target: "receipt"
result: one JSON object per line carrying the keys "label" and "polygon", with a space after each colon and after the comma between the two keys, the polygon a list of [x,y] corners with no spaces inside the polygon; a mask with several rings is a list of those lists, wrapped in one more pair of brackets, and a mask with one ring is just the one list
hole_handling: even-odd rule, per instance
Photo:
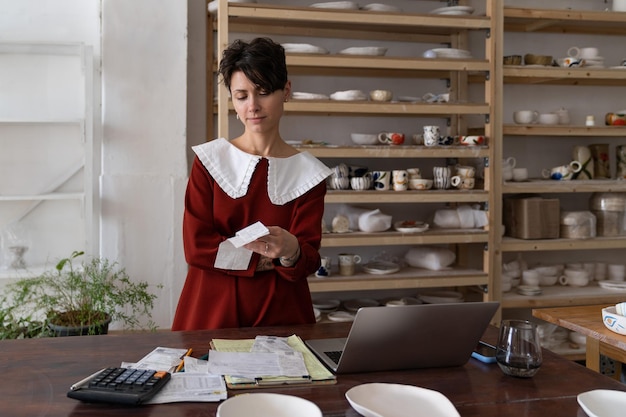
{"label": "receipt", "polygon": [[237,232],[235,236],[228,239],[219,245],[214,267],[229,270],[246,270],[252,256],[252,252],[242,246],[270,233],[267,227],[260,222],[257,222]]}

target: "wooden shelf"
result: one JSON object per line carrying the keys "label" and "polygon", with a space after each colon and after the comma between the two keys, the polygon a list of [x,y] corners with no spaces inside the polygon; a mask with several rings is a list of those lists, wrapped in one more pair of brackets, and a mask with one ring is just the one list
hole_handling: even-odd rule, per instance
{"label": "wooden shelf", "polygon": [[579,137],[589,137],[595,140],[598,136],[605,137],[615,137],[624,138],[626,135],[626,126],[594,126],[590,127],[586,126],[560,125],[529,125],[505,124],[503,127],[503,134],[510,136],[543,136],[570,137],[574,136]]}
{"label": "wooden shelf", "polygon": [[477,270],[456,269],[441,271],[436,271],[407,267],[396,273],[385,275],[376,275],[361,273],[350,276],[340,276],[336,271],[329,277],[318,277],[312,276],[308,278],[309,285],[311,292],[345,291],[356,290],[410,289],[419,288],[454,287],[463,286],[488,285],[488,276],[485,272]]}
{"label": "wooden shelf", "polygon": [[543,293],[538,296],[527,296],[515,293],[515,288],[510,292],[504,293],[502,299],[502,308],[527,308],[568,306],[601,304],[605,303],[608,305],[623,301],[626,297],[626,292],[604,289],[594,283],[584,287],[575,287],[556,285],[557,286],[542,287]]}
{"label": "wooden shelf", "polygon": [[319,158],[412,158],[485,158],[489,156],[489,149],[485,146],[441,146],[431,147],[412,145],[390,146],[353,146],[315,145],[299,145],[295,146],[300,149],[305,149],[313,155]]}
{"label": "wooden shelf", "polygon": [[[563,85],[590,85],[595,86],[604,85],[613,86],[611,85],[623,86],[626,79],[626,69],[602,68],[589,67],[571,68],[565,68],[549,66],[543,67],[511,66],[503,66],[503,82],[506,84],[519,84],[540,85],[544,84]],[[626,26],[626,22],[622,23]]]}
{"label": "wooden shelf", "polygon": [[527,240],[511,238],[507,237],[503,238],[500,248],[503,252],[520,252],[543,251],[576,250],[591,250],[614,249],[626,249],[626,236],[621,237],[599,237],[587,239],[553,239]]}
{"label": "wooden shelf", "polygon": [[486,243],[488,240],[488,233],[480,229],[431,229],[422,233],[402,233],[394,231],[373,233],[355,232],[342,234],[330,233],[322,235],[322,247],[369,246],[410,245],[441,244],[455,244]]}
{"label": "wooden shelf", "polygon": [[603,180],[599,179],[595,180],[572,180],[566,181],[535,179],[522,182],[504,182],[502,189],[503,194],[532,193],[570,193],[593,192],[626,192],[626,181],[622,180],[610,180],[612,179]]}
{"label": "wooden shelf", "polygon": [[504,31],[514,32],[539,33],[580,34],[603,35],[611,35],[622,36],[626,35],[626,13],[563,9],[538,9],[505,7],[503,11],[504,19]]}
{"label": "wooden shelf", "polygon": [[326,203],[375,203],[379,204],[408,203],[438,203],[445,202],[468,203],[480,203],[487,202],[489,198],[488,191],[475,189],[473,190],[436,190],[416,191],[412,190],[404,191],[383,191],[369,190],[365,191],[345,190],[328,190],[325,200]]}

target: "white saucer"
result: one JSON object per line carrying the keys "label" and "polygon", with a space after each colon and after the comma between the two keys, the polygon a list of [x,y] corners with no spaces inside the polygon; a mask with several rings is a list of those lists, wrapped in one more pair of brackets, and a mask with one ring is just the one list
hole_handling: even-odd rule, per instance
{"label": "white saucer", "polygon": [[315,3],[310,5],[309,7],[318,8],[344,9],[350,9],[354,10],[358,9],[358,5],[356,2],[348,1],[337,1],[335,2],[329,2]]}
{"label": "white saucer", "polygon": [[617,290],[622,291],[626,291],[626,282],[622,281],[606,280],[602,280],[604,281],[598,281],[598,285],[603,288],[606,289]]}
{"label": "white saucer", "polygon": [[586,414],[590,417],[620,417],[624,415],[624,410],[626,407],[626,392],[611,390],[598,389],[579,394],[577,397],[577,401]]}
{"label": "white saucer", "polygon": [[372,11],[396,12],[400,12],[403,10],[402,9],[396,6],[386,4],[378,3],[371,3],[361,7],[363,10]]}
{"label": "white saucer", "polygon": [[350,322],[354,321],[354,314],[344,311],[336,311],[328,313],[328,319],[335,322]]}
{"label": "white saucer", "polygon": [[324,48],[310,44],[302,43],[285,43],[281,44],[285,50],[286,53],[299,53],[320,54],[327,54],[330,52]]}
{"label": "white saucer", "polygon": [[418,233],[426,231],[429,227],[428,223],[417,221],[407,220],[405,221],[399,221],[394,224],[394,229],[398,231],[404,233]]}
{"label": "white saucer", "polygon": [[371,274],[378,275],[382,275],[394,273],[400,271],[400,266],[396,263],[384,261],[370,261],[369,263],[365,264],[362,268],[364,272]]}
{"label": "white saucer", "polygon": [[322,312],[329,312],[334,311],[338,308],[341,303],[340,300],[336,299],[330,299],[326,300],[313,300],[312,304],[314,308],[316,308]]}
{"label": "white saucer", "polygon": [[329,100],[330,98],[328,95],[322,94],[303,92],[293,92],[292,95],[292,99],[299,100]]}
{"label": "white saucer", "polygon": [[382,56],[385,55],[388,49],[384,47],[378,47],[370,46],[368,47],[350,47],[342,50],[338,52],[339,54],[352,55]]}
{"label": "white saucer", "polygon": [[345,101],[366,100],[367,96],[363,91],[359,90],[347,90],[345,91],[338,91],[330,95],[330,99],[333,100]]}
{"label": "white saucer", "polygon": [[431,51],[435,52],[438,58],[471,58],[472,56],[470,51],[466,50],[451,48],[436,48]]}
{"label": "white saucer", "polygon": [[354,410],[365,417],[404,417],[408,416],[417,417],[459,417],[460,415],[449,399],[439,392],[432,390],[410,385],[386,383],[369,383],[355,386],[345,393],[346,398]]}
{"label": "white saucer", "polygon": [[474,13],[474,8],[470,6],[451,6],[445,7],[438,8],[429,12],[430,14],[451,15],[468,15]]}
{"label": "white saucer", "polygon": [[380,303],[374,299],[364,298],[356,299],[344,301],[344,308],[350,312],[356,312],[362,307],[376,307],[380,305]]}

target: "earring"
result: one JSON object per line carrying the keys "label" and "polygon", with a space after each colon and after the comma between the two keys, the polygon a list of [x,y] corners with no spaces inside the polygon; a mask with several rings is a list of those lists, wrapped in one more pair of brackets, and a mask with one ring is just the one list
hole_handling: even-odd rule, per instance
{"label": "earring", "polygon": [[238,113],[236,115],[236,119],[239,120],[240,119]]}

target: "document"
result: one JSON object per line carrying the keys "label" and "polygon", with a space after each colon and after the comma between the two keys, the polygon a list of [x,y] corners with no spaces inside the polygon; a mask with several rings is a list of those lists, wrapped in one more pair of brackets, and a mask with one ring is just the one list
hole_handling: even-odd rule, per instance
{"label": "document", "polygon": [[190,349],[179,348],[157,347],[137,362],[131,365],[132,368],[146,370],[144,369],[149,369],[161,371],[174,372],[189,350]]}
{"label": "document", "polygon": [[309,378],[308,371],[304,363],[303,357],[301,353],[296,351],[260,352],[223,352],[211,350],[208,358],[209,368],[209,372],[213,374],[235,376],[253,379],[262,379],[266,377],[276,377],[285,376],[290,377]]}
{"label": "document", "polygon": [[253,241],[265,235],[269,234],[269,230],[261,222],[257,222],[237,232],[235,236],[228,239],[219,245],[217,254],[214,265],[215,268],[230,270],[247,270],[253,252],[243,247],[244,245]]}
{"label": "document", "polygon": [[147,404],[157,404],[177,402],[217,402],[227,398],[227,390],[224,380],[221,376],[204,373],[179,372],[171,375],[171,379]]}

